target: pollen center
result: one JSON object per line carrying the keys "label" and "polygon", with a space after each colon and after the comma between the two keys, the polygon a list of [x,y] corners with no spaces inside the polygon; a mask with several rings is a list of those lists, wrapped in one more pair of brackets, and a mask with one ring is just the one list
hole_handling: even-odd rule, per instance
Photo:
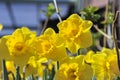
{"label": "pollen center", "polygon": [[24,43],[22,42],[17,42],[14,47],[16,49],[14,50],[21,51],[23,48]]}

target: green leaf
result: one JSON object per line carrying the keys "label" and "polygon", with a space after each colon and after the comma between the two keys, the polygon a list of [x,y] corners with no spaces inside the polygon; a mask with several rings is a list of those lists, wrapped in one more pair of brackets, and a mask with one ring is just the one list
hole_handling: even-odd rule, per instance
{"label": "green leaf", "polygon": [[2,64],[3,76],[3,80],[9,80],[7,71],[6,67],[6,63],[4,59],[2,62]]}
{"label": "green leaf", "polygon": [[35,80],[32,74],[26,79],[29,80]]}
{"label": "green leaf", "polygon": [[98,9],[98,7],[94,7],[90,6],[86,8],[85,8],[80,12],[81,16],[85,18],[87,20],[91,20],[93,22],[97,22],[99,20],[101,16],[100,15],[95,13]]}
{"label": "green leaf", "polygon": [[20,67],[18,65],[16,68],[16,76],[15,80],[21,80],[21,77],[19,71],[20,73]]}
{"label": "green leaf", "polygon": [[109,12],[108,15],[107,23],[110,24],[112,23],[114,18],[114,14],[111,12]]}
{"label": "green leaf", "polygon": [[83,9],[83,11],[85,11],[87,13],[93,13],[97,11],[98,9],[98,7],[94,7],[90,6],[88,7]]}
{"label": "green leaf", "polygon": [[53,80],[54,79],[55,71],[55,66],[53,64],[52,69],[50,76],[50,80]]}
{"label": "green leaf", "polygon": [[47,8],[47,12],[46,16],[49,18],[50,17],[55,13],[55,9],[53,4],[51,3],[50,3]]}
{"label": "green leaf", "polygon": [[43,74],[43,80],[48,80],[48,76],[47,73],[48,75],[47,69],[48,68],[45,68]]}
{"label": "green leaf", "polygon": [[58,60],[57,62],[57,70],[59,70],[59,69],[60,64]]}

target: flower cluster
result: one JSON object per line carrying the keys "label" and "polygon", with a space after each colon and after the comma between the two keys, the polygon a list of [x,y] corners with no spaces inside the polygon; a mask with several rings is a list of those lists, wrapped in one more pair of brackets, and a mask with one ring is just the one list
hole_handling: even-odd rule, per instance
{"label": "flower cluster", "polygon": [[[59,31],[57,34],[52,28],[47,28],[44,32],[44,33],[37,36],[35,31],[31,31],[26,27],[19,28],[14,31],[11,35],[7,35],[3,36],[0,40],[0,60],[1,62],[4,58],[7,61],[6,64],[8,72],[11,71],[15,74],[15,67],[12,66],[20,66],[20,68],[26,67],[26,76],[33,74],[36,76],[42,77],[43,75],[43,70],[47,68],[51,71],[53,66],[58,66],[56,63],[59,62],[59,70],[55,70],[55,74],[54,79],[57,80],[92,80],[92,78],[96,78],[98,80],[111,80],[116,79],[119,75],[120,73],[118,67],[117,61],[117,57],[116,53],[114,49],[112,50],[105,48],[101,51],[96,52],[90,51],[85,55],[81,54],[76,56],[72,56],[69,54],[76,54],[80,48],[86,48],[91,46],[92,44],[92,35],[90,30],[92,26],[92,22],[87,20],[82,19],[79,15],[75,14],[73,14],[65,20],[57,24]],[[0,71],[1,69],[1,64],[0,66]]]}

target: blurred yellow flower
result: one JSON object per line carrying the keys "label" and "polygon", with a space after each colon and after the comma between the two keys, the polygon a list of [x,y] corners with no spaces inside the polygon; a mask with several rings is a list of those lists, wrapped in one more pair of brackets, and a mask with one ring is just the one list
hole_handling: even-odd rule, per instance
{"label": "blurred yellow flower", "polygon": [[[7,48],[6,43],[7,39],[6,38],[8,37],[2,37],[0,40],[0,61],[1,63],[3,59],[8,60],[10,60],[10,55],[8,50],[8,46]],[[2,70],[2,65],[0,65],[0,70]]]}
{"label": "blurred yellow flower", "polygon": [[43,58],[45,57],[39,59],[38,61],[35,56],[34,56],[30,57],[30,58],[27,64],[26,69],[26,73],[25,71],[26,77],[29,76],[31,75],[29,74],[33,74],[35,76],[43,77],[43,70],[45,69],[45,65],[41,65],[44,63],[47,63],[48,62],[47,58]]}
{"label": "blurred yellow flower", "polygon": [[65,59],[67,60],[64,60],[64,62],[60,64],[60,67],[55,76],[55,80],[91,80],[92,76],[93,76],[92,69],[90,66],[91,65],[86,64],[84,61],[84,55],[80,55],[76,57],[69,57]]}
{"label": "blurred yellow flower", "polygon": [[12,61],[13,60],[14,61],[16,65],[21,66],[23,66],[21,67],[25,66],[30,56],[34,54],[34,50],[32,46],[34,38],[36,37],[36,32],[34,32],[30,31],[27,27],[23,27],[20,29],[16,29],[13,33],[12,35],[8,35],[7,38],[6,44],[9,51],[9,53]]}
{"label": "blurred yellow flower", "polygon": [[3,26],[4,25],[0,24],[0,32],[2,30]]}
{"label": "blurred yellow flower", "polygon": [[56,34],[52,28],[49,28],[45,30],[44,34],[39,36],[40,37],[37,37],[34,43],[35,43],[35,50],[38,52],[36,54],[41,57],[41,56],[44,57],[48,58],[49,59],[56,60],[54,61],[60,60],[67,56],[66,50],[62,39],[60,38],[58,34]]}
{"label": "blurred yellow flower", "polygon": [[77,75],[78,71],[79,68],[77,63],[65,64],[65,63],[61,65],[59,70],[56,75],[55,80],[79,80],[78,77],[79,79],[78,73]]}
{"label": "blurred yellow flower", "polygon": [[93,55],[93,61],[92,66],[94,74],[95,75],[97,80],[113,80],[117,78],[118,75],[119,77],[120,74],[117,62],[117,55],[113,53],[113,50],[109,50],[106,48],[104,48],[102,52],[97,52],[97,53]]}
{"label": "blurred yellow flower", "polygon": [[68,19],[63,21],[64,22],[60,22],[57,26],[58,26],[60,36],[62,36],[66,42],[66,46],[72,53],[76,53],[77,52],[79,48],[84,48],[88,47],[92,45],[92,36],[90,30],[91,26],[92,28],[92,23],[91,21],[83,20],[80,16],[76,14],[72,14]]}
{"label": "blurred yellow flower", "polygon": [[30,57],[26,66],[25,67],[25,73],[26,77],[30,76],[31,74],[36,75],[37,71],[37,61],[35,57],[33,56],[31,57]]}

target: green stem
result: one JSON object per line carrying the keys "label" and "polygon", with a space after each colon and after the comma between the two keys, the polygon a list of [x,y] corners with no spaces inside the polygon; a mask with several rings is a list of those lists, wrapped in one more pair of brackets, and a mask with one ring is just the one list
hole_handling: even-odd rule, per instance
{"label": "green stem", "polygon": [[48,75],[47,71],[47,67],[46,69],[45,67],[43,75],[43,80],[48,80],[48,78],[46,77],[48,77],[47,73]]}
{"label": "green stem", "polygon": [[59,69],[60,64],[58,60],[57,62],[57,70],[59,70]]}
{"label": "green stem", "polygon": [[20,70],[19,72],[20,68],[21,67],[17,66],[16,71],[16,76],[15,80],[21,80],[20,73],[19,75]]}
{"label": "green stem", "polygon": [[2,64],[3,76],[3,80],[9,80],[7,71],[6,67],[6,63],[4,59],[2,62]]}
{"label": "green stem", "polygon": [[77,55],[80,55],[80,50],[79,48]]}
{"label": "green stem", "polygon": [[52,65],[52,70],[50,76],[50,80],[53,80],[54,79],[55,71],[55,67],[56,66]]}

